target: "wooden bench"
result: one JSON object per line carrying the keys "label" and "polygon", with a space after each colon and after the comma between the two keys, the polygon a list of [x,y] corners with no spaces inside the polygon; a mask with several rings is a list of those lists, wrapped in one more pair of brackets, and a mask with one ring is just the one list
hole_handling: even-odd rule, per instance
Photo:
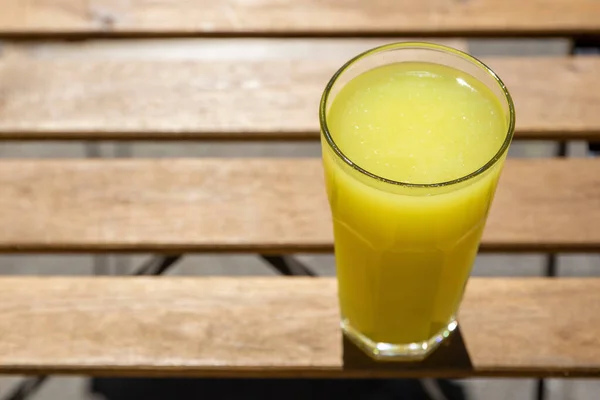
{"label": "wooden bench", "polygon": [[[600,35],[600,2],[589,0],[549,3],[542,1],[487,1],[355,2],[349,5],[311,0],[280,2],[189,1],[176,3],[135,1],[119,2],[68,0],[57,2],[7,0],[0,11],[0,37],[5,39],[0,52],[0,138],[7,140],[138,140],[317,141],[316,104],[328,78],[345,60],[367,48],[403,37],[557,36],[575,39]],[[328,278],[44,278],[0,277],[0,373],[70,373],[99,375],[357,377],[380,376],[600,376],[600,319],[594,305],[600,304],[600,279],[532,278],[473,278],[460,313],[461,333],[427,361],[418,365],[376,364],[362,357],[340,336],[334,279]],[[196,252],[239,252],[281,254],[332,251],[332,239],[319,159],[261,159],[97,160],[3,160],[0,164],[0,251],[7,253]],[[483,252],[600,252],[600,160],[592,159],[508,160],[482,243]],[[566,56],[547,58],[523,57],[485,59],[507,81],[518,110],[516,140],[600,140],[600,58]]]}

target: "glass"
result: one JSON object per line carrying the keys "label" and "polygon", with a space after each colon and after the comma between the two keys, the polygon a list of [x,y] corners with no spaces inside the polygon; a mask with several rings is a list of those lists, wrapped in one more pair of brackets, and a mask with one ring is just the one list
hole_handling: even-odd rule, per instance
{"label": "glass", "polygon": [[[327,192],[332,213],[342,330],[351,340],[376,359],[418,360],[425,357],[457,328],[456,314],[476,255],[488,212],[514,130],[515,116],[512,100],[504,84],[492,70],[474,57],[449,47],[426,43],[395,43],[370,50],[352,59],[338,70],[327,85],[320,102],[320,118],[322,146]],[[501,106],[502,131],[497,147],[491,148],[495,153],[476,170],[447,181],[420,183],[393,181],[359,165],[345,153],[330,131],[331,105],[342,88],[358,76],[375,68],[403,62],[416,62],[447,66],[468,74],[486,87]]]}

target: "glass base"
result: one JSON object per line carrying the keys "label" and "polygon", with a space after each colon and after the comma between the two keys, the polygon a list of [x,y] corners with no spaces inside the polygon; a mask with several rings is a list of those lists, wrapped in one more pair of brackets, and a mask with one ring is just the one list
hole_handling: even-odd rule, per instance
{"label": "glass base", "polygon": [[347,319],[341,320],[341,327],[345,335],[361,349],[374,359],[384,361],[416,361],[423,360],[432,352],[457,328],[458,324],[454,316],[453,316],[448,324],[429,339],[421,342],[402,344],[397,344],[380,342],[376,342],[359,332],[350,325]]}

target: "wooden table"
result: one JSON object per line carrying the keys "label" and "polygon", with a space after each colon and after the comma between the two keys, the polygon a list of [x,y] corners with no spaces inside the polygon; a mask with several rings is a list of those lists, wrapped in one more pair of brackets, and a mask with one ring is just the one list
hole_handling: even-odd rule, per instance
{"label": "wooden table", "polygon": [[[343,62],[364,49],[405,37],[424,37],[464,48],[463,36],[566,37],[575,42],[600,36],[600,2],[593,0],[549,1],[435,0],[395,2],[247,1],[129,2],[66,0],[60,2],[4,0],[0,8],[0,37],[5,39],[0,52],[0,136],[3,140],[242,141],[318,141],[317,103],[326,81]],[[359,377],[376,376],[600,376],[600,279],[536,278],[472,278],[460,314],[461,334],[422,365],[372,364],[340,337],[334,280],[327,278],[221,278],[127,277],[49,278],[5,277],[0,279],[0,373],[70,373],[95,375]],[[0,164],[0,251],[7,253],[55,253],[152,252],[168,255],[190,252],[255,253],[265,255],[331,252],[333,245],[319,159],[217,158],[164,160],[112,159],[3,160]],[[600,159],[543,158],[507,161],[480,250],[491,252],[600,252]],[[514,97],[518,112],[516,140],[600,140],[600,56],[566,56],[558,57],[506,57],[485,59],[503,77]]]}

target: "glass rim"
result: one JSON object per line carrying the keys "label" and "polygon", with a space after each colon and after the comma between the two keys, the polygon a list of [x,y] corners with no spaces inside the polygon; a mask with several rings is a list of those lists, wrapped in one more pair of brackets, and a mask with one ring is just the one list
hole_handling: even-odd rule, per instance
{"label": "glass rim", "polygon": [[[477,58],[467,53],[448,46],[433,43],[421,42],[397,42],[376,47],[361,53],[351,59],[341,66],[331,78],[326,86],[321,98],[319,110],[319,117],[321,132],[329,146],[344,163],[364,175],[382,182],[393,185],[415,188],[429,188],[451,186],[474,178],[482,174],[494,166],[506,152],[514,135],[515,125],[515,110],[512,98],[505,84],[493,70]],[[366,170],[355,163],[341,151],[335,142],[329,130],[327,122],[327,103],[332,89],[338,79],[344,72],[358,61],[371,55],[385,51],[398,49],[418,49],[438,51],[453,54],[463,58],[475,65],[492,77],[501,90],[508,105],[509,122],[505,138],[501,146],[495,155],[481,167],[468,174],[452,180],[436,183],[412,183],[392,180],[378,175]]]}

